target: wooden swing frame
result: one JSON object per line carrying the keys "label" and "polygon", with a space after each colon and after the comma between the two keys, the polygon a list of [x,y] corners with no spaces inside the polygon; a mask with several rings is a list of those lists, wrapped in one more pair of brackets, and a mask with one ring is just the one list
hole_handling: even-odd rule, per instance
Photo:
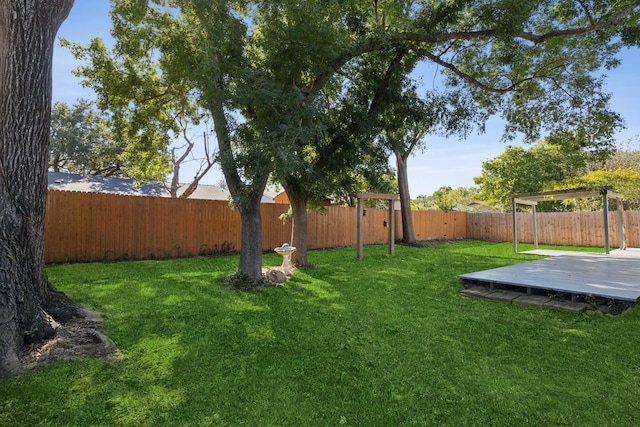
{"label": "wooden swing frame", "polygon": [[374,193],[357,193],[357,259],[363,259],[363,250],[364,240],[363,235],[364,199],[387,200],[389,201],[389,219],[388,223],[389,233],[389,255],[393,257],[395,250],[395,201],[399,201],[399,196],[394,194]]}

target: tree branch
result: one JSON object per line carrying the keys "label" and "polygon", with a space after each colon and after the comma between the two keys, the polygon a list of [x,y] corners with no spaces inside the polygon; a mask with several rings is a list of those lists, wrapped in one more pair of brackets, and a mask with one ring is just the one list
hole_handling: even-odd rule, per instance
{"label": "tree branch", "polygon": [[[434,36],[407,32],[388,34],[366,40],[365,42],[345,51],[336,57],[325,72],[318,75],[311,85],[303,89],[303,93],[308,96],[317,93],[335,72],[351,60],[361,55],[387,47],[411,44],[416,45],[436,44],[451,41],[461,41],[486,40],[495,37],[497,33],[495,29],[461,32],[450,32],[439,34]],[[625,17],[631,14],[640,8],[640,1],[635,1],[615,14],[612,18],[600,23],[594,23],[591,15],[587,14],[590,19],[591,25],[584,27],[550,31],[543,34],[537,34],[530,32],[521,32],[514,37],[525,40],[537,45],[552,39],[581,35],[600,31],[616,26]]]}
{"label": "tree branch", "polygon": [[180,110],[173,116],[172,121],[175,122],[178,118],[180,116],[184,114],[185,113],[186,97],[186,86],[187,80],[183,78],[181,85],[179,93],[180,105]]}
{"label": "tree branch", "polygon": [[585,13],[591,25],[596,25],[596,22],[591,12],[588,7],[584,2],[583,0],[577,0],[577,3],[581,6]]}
{"label": "tree branch", "polygon": [[406,52],[403,48],[401,51],[397,53],[389,65],[374,95],[369,108],[367,115],[372,116],[376,114],[381,104],[383,103],[385,90],[396,71],[400,68],[402,61],[406,54]]}
{"label": "tree branch", "polygon": [[[464,72],[450,62],[442,60],[441,58],[426,51],[420,53],[433,62],[449,70],[460,78],[484,91],[491,93],[500,94],[517,91],[520,85],[526,82],[547,76],[535,72],[533,75],[511,82],[511,84],[502,88],[494,87],[488,85],[478,80],[472,76]],[[557,61],[559,63],[553,66],[550,65],[543,67],[551,70],[559,68],[566,64],[569,60],[565,58],[565,59]]]}
{"label": "tree branch", "polygon": [[148,103],[166,96],[172,91],[173,87],[173,82],[170,82],[165,91],[161,93],[151,97],[150,98],[142,99],[138,102],[142,103]]}

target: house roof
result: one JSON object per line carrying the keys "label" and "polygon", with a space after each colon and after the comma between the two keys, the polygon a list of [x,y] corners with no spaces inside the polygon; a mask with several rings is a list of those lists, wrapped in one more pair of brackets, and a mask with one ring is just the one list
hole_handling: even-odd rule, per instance
{"label": "house roof", "polygon": [[[50,171],[48,174],[48,189],[53,190],[87,192],[107,193],[138,196],[163,197],[171,197],[169,193],[162,182],[150,181],[141,186],[136,186],[131,178],[119,178],[95,176],[85,176],[77,174],[59,173]],[[231,200],[231,196],[229,191],[219,186],[200,184],[189,198],[194,199],[219,200]],[[262,198],[262,203],[274,203],[273,198],[265,194]],[[179,194],[186,189],[186,185],[177,190]]]}
{"label": "house roof", "polygon": [[168,197],[169,195],[161,182],[149,182],[142,186],[135,186],[133,180],[125,178],[118,178],[95,176],[86,176],[75,174],[52,172],[48,172],[48,189],[53,190],[106,193],[143,196]]}

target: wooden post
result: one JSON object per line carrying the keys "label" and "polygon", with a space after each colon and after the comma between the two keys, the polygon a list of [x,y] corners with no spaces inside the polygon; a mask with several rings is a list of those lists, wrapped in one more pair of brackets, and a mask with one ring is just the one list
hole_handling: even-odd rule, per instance
{"label": "wooden post", "polygon": [[619,198],[617,200],[618,211],[619,233],[619,242],[620,242],[619,246],[620,250],[626,250],[625,234],[624,223],[624,214],[623,216],[624,211],[623,200]]}
{"label": "wooden post", "polygon": [[512,232],[513,240],[513,247],[514,253],[518,253],[517,246],[517,230],[516,209],[516,200],[514,196],[512,199],[512,214],[513,234]]}
{"label": "wooden post", "polygon": [[609,229],[608,206],[608,196],[606,190],[603,195],[603,199],[604,221],[604,226],[605,248],[605,253],[608,254],[610,253]]}
{"label": "wooden post", "polygon": [[394,214],[394,201],[399,199],[399,195],[378,193],[368,193],[365,192],[357,194],[358,201],[357,236],[357,255],[358,259],[362,259],[363,255],[363,206],[362,199],[370,199],[389,200],[390,203],[389,208],[389,254],[393,256],[394,252],[395,227],[394,222],[395,215]]}
{"label": "wooden post", "polygon": [[363,199],[360,197],[358,197],[357,206],[357,258],[362,260],[363,256]]}
{"label": "wooden post", "polygon": [[394,201],[392,198],[389,202],[389,255],[392,256],[394,255],[395,247],[395,216]]}
{"label": "wooden post", "polygon": [[538,236],[537,232],[536,211],[536,206],[534,203],[532,206],[532,219],[533,231],[534,245],[534,249],[538,249]]}

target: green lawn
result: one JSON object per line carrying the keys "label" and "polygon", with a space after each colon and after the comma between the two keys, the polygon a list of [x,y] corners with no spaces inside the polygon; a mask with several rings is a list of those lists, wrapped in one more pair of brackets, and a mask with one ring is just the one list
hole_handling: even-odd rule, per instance
{"label": "green lawn", "polygon": [[[0,426],[240,426],[427,426],[436,425],[519,426],[523,425],[640,426],[640,308],[634,308],[617,317],[571,313],[460,298],[457,275],[534,259],[512,253],[510,244],[465,241],[420,248],[398,246],[394,257],[387,256],[385,246],[365,246],[363,260],[356,260],[355,248],[311,252],[309,258],[318,268],[298,273],[283,287],[269,287],[258,293],[240,293],[223,287],[223,276],[237,268],[237,256],[160,261],[82,264],[48,267],[49,278],[59,290],[104,314],[107,333],[122,351],[123,361],[115,365],[94,359],[50,365],[31,373],[0,382]],[[281,256],[265,255],[264,265],[279,264]]]}

